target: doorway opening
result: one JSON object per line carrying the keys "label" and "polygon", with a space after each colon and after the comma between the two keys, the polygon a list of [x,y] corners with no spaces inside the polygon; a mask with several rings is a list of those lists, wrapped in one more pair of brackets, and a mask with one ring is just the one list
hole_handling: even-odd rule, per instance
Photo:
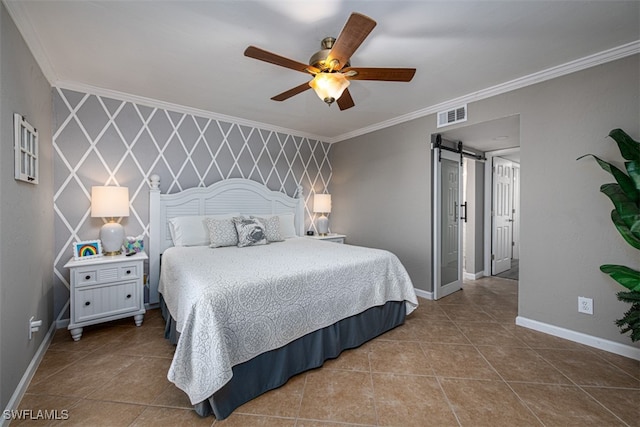
{"label": "doorway opening", "polygon": [[[454,253],[447,247],[442,246],[444,236],[449,244],[453,241],[451,233],[459,231],[460,239],[459,248],[460,286],[463,280],[476,280],[484,276],[498,275],[502,277],[519,280],[520,245],[519,241],[520,213],[519,207],[520,157],[520,125],[519,114],[490,121],[450,130],[438,134],[442,140],[447,141],[454,150],[462,147],[473,156],[459,156],[460,168],[460,200],[455,203],[445,200],[442,205],[442,192],[452,191],[444,185],[446,176],[436,162],[437,151],[432,150],[432,198],[433,202],[432,227],[434,241],[432,257],[434,300],[443,296],[444,281],[457,277],[450,275],[453,257]],[[502,171],[512,180],[508,186],[502,185],[494,192],[493,160],[509,162],[508,166],[502,166]],[[503,204],[499,206],[506,215],[502,218],[509,226],[495,231],[495,200],[505,201],[503,195],[508,189],[510,196],[507,207]],[[499,265],[504,271],[494,270],[495,253],[498,248],[502,249],[502,261]],[[453,222],[453,217],[447,220],[447,211],[443,210],[447,204],[460,223]],[[434,141],[437,135],[432,135],[432,149]],[[453,286],[454,291],[460,288]]]}
{"label": "doorway opening", "polygon": [[462,289],[464,264],[464,252],[463,237],[465,226],[468,221],[468,203],[464,200],[465,163],[468,159],[483,160],[482,154],[465,146],[461,141],[454,141],[443,138],[441,134],[432,135],[432,233],[433,299],[438,299]]}
{"label": "doorway opening", "polygon": [[490,275],[519,281],[520,241],[520,155],[519,148],[506,150],[501,150],[487,153],[487,161],[491,163],[491,167],[487,167],[487,173],[491,178],[491,210],[490,225],[491,245],[490,252],[492,257],[489,261]]}

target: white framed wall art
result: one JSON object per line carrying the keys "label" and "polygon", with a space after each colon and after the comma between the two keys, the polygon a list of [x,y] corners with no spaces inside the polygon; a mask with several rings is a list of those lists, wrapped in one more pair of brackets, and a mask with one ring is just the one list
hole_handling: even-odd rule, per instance
{"label": "white framed wall art", "polygon": [[15,166],[15,179],[33,184],[38,184],[38,132],[33,126],[26,121],[26,118],[19,114],[14,113],[14,136]]}

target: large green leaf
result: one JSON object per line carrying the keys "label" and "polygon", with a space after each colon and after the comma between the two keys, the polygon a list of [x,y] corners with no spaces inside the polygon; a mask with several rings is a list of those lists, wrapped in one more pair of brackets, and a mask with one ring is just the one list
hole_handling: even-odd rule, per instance
{"label": "large green leaf", "polygon": [[635,160],[640,161],[640,143],[632,139],[626,132],[621,129],[614,129],[609,133],[609,137],[615,140],[619,148],[621,154],[624,159],[629,160]]}
{"label": "large green leaf", "polygon": [[631,231],[636,223],[640,222],[640,209],[635,201],[631,201],[618,184],[609,183],[601,186],[600,191],[609,197],[622,220]]}
{"label": "large green leaf", "polygon": [[637,237],[640,232],[637,222],[634,226],[635,229],[633,233],[631,230],[623,221],[616,210],[612,210],[611,214],[611,218],[616,228],[622,236],[624,240],[636,249],[640,250],[640,237]]}
{"label": "large green leaf", "polygon": [[640,272],[632,269],[628,267],[619,265],[606,264],[600,266],[600,270],[605,273],[610,275],[613,279],[626,288],[633,291],[640,291]]}
{"label": "large green leaf", "polygon": [[621,170],[612,164],[601,159],[595,155],[591,154],[587,154],[576,159],[578,160],[590,156],[595,159],[602,169],[609,173],[614,177],[621,188],[630,200],[637,202],[640,198],[640,194],[634,181],[626,174]]}
{"label": "large green leaf", "polygon": [[640,192],[640,161],[631,161],[625,163],[625,166],[630,178],[634,183],[636,189]]}

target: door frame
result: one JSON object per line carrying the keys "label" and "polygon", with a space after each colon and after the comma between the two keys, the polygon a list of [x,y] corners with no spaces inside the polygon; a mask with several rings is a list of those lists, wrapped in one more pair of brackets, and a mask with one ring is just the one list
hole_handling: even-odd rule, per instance
{"label": "door frame", "polygon": [[484,276],[491,277],[492,269],[491,251],[492,247],[492,217],[491,213],[492,209],[492,195],[493,190],[492,175],[493,157],[498,157],[518,153],[520,152],[520,147],[485,152],[486,162],[485,161],[484,186]]}

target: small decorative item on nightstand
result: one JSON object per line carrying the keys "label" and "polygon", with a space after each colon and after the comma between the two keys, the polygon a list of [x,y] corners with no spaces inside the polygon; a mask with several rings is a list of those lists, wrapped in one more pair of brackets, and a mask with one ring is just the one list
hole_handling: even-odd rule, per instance
{"label": "small decorative item on nightstand", "polygon": [[106,257],[101,257],[85,260],[70,260],[64,267],[70,269],[70,321],[68,328],[75,342],[80,340],[85,326],[133,316],[136,326],[141,326],[145,312],[143,297],[144,260],[149,259],[143,250],[131,256],[121,255]]}
{"label": "small decorative item on nightstand", "polygon": [[144,246],[143,235],[140,235],[135,237],[131,236],[126,236],[125,247],[125,252],[127,256],[131,256],[136,253],[138,253],[144,250]]}
{"label": "small decorative item on nightstand", "polygon": [[98,257],[102,255],[102,249],[100,240],[91,240],[89,241],[78,241],[73,244],[74,260],[84,260]]}

